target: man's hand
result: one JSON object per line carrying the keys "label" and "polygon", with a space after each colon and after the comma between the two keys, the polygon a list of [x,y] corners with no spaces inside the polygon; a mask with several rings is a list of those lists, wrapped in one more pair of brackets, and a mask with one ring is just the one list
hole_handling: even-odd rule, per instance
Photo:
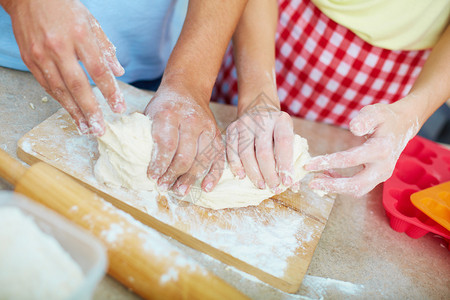
{"label": "man's hand", "polygon": [[403,103],[398,102],[390,105],[382,104],[377,104],[364,107],[360,112],[350,123],[350,131],[357,136],[366,136],[367,140],[363,145],[344,151],[317,157],[312,159],[305,167],[308,171],[318,171],[345,168],[363,165],[364,169],[352,177],[348,178],[334,174],[330,176],[322,174],[310,182],[310,187],[314,189],[353,195],[358,197],[367,193],[380,183],[386,180],[391,176],[398,158],[408,142],[418,131],[420,126],[416,115],[411,107],[407,108]]}
{"label": "man's hand", "polygon": [[125,103],[114,76],[123,76],[124,70],[116,58],[114,47],[109,41],[96,20],[78,0],[18,0],[1,2],[11,17],[14,33],[24,62],[37,80],[51,96],[55,98],[70,114],[82,133],[92,133],[96,135],[103,135],[105,126],[102,114],[86,75],[79,63],[81,61],[89,74],[107,100],[112,110],[119,113],[125,111]]}
{"label": "man's hand", "polygon": [[282,182],[285,186],[290,187],[293,183],[292,175],[293,173],[293,146],[294,136],[292,119],[287,113],[280,111],[278,107],[265,104],[261,104],[253,106],[241,114],[237,120],[228,126],[227,131],[227,157],[230,168],[234,175],[242,179],[246,174],[256,187],[263,189],[267,186],[277,194],[281,192],[279,186]]}
{"label": "man's hand", "polygon": [[153,121],[152,128],[152,133],[154,144],[151,162],[148,171],[149,177],[156,180],[161,190],[166,191],[171,188],[179,197],[187,195],[192,185],[199,179],[204,177],[201,186],[204,191],[209,192],[216,186],[222,174],[225,160],[225,151],[220,132],[207,102],[198,102],[191,96],[186,93],[177,93],[170,89],[160,88],[146,108],[145,113]]}

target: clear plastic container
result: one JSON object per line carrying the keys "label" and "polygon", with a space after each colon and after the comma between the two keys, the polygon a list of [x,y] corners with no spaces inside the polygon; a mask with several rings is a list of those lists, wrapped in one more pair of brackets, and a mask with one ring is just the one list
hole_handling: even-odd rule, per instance
{"label": "clear plastic container", "polygon": [[80,285],[68,299],[72,300],[79,299],[91,299],[94,291],[99,281],[103,278],[107,266],[106,251],[103,245],[97,239],[84,229],[72,223],[55,212],[29,199],[22,195],[9,191],[0,191],[0,208],[10,206],[19,208],[25,214],[31,217],[39,228],[45,233],[55,238],[62,247],[73,259],[80,267],[84,276],[83,281]]}

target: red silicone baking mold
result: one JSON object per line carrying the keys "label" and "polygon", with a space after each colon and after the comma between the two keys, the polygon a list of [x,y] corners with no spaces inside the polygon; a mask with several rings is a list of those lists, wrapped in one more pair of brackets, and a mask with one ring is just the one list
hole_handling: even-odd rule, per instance
{"label": "red silicone baking mold", "polygon": [[449,241],[450,237],[450,232],[414,206],[410,199],[411,194],[430,187],[450,180],[450,150],[446,149],[438,144],[416,135],[408,144],[400,156],[395,168],[392,176],[384,183],[383,192],[383,205],[390,221],[390,225],[396,232],[404,232],[409,236],[413,238],[419,238],[430,232],[440,235]]}

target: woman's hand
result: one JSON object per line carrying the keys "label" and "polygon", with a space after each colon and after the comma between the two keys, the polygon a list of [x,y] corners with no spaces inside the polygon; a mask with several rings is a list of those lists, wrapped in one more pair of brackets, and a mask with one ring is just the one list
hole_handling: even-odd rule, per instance
{"label": "woman's hand", "polygon": [[287,113],[280,111],[277,106],[262,103],[256,104],[243,112],[237,120],[228,126],[227,131],[227,139],[226,150],[228,162],[231,170],[234,175],[242,179],[246,174],[256,187],[262,189],[266,188],[266,184],[276,195],[282,191],[279,187],[281,183],[289,188],[293,183],[293,146],[294,136],[292,119]]}
{"label": "woman's hand", "polygon": [[51,96],[57,100],[70,114],[82,133],[92,133],[96,135],[103,135],[105,128],[102,114],[86,75],[78,61],[82,62],[91,77],[107,100],[113,112],[123,112],[125,108],[125,103],[114,76],[123,75],[124,70],[116,58],[114,46],[109,41],[96,20],[84,6],[78,0],[16,0],[3,3],[12,20],[13,30],[24,62],[37,80]]}
{"label": "woman's hand", "polygon": [[367,140],[363,145],[344,151],[313,158],[305,167],[308,171],[319,171],[352,167],[362,165],[364,169],[350,178],[342,177],[331,172],[332,176],[321,174],[310,182],[310,188],[326,191],[353,195],[359,197],[371,191],[375,186],[389,178],[392,174],[398,158],[408,142],[419,131],[418,113],[414,114],[414,107],[408,106],[404,100],[393,104],[377,104],[364,107],[350,123],[350,131],[357,136],[366,136]]}
{"label": "woman's hand", "polygon": [[199,179],[204,177],[201,186],[204,191],[209,192],[216,186],[222,174],[225,160],[225,152],[220,131],[207,102],[200,102],[185,92],[178,92],[162,87],[158,91],[145,109],[145,113],[153,121],[152,128],[152,133],[154,144],[151,162],[148,171],[148,176],[157,181],[158,185],[163,192],[171,189],[179,196],[187,195],[192,185]]}

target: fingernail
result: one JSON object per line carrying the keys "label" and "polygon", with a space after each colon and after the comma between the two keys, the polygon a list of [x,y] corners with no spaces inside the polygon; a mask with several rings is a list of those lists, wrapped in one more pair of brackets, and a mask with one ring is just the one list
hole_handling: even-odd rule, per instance
{"label": "fingernail", "polygon": [[283,174],[282,175],[282,180],[284,185],[287,186],[291,186],[293,181],[291,176]]}
{"label": "fingernail", "polygon": [[211,192],[213,185],[213,184],[214,183],[210,182],[207,184],[206,185],[204,189],[206,192]]}
{"label": "fingernail", "polygon": [[178,194],[182,195],[183,196],[185,195],[188,188],[188,186],[183,184],[184,185],[179,186],[177,189]]}
{"label": "fingernail", "polygon": [[113,111],[117,113],[123,113],[125,110],[125,105],[124,107],[123,103],[119,102],[115,102],[113,105]]}
{"label": "fingernail", "polygon": [[125,72],[125,70],[116,57],[115,61],[115,65],[117,73],[121,74],[122,76]]}
{"label": "fingernail", "polygon": [[357,136],[363,135],[364,131],[363,124],[361,122],[355,121],[350,123],[350,129],[353,134]]}
{"label": "fingernail", "polygon": [[327,190],[323,183],[319,180],[314,180],[310,182],[309,187],[313,189],[323,190],[325,191]]}
{"label": "fingernail", "polygon": [[282,191],[282,189],[278,186],[274,188],[273,187],[272,192],[276,194],[280,194]]}
{"label": "fingernail", "polygon": [[314,163],[308,163],[304,165],[304,169],[308,171],[314,171],[316,167]]}
{"label": "fingernail", "polygon": [[165,183],[160,185],[159,186],[159,190],[163,192],[167,192],[168,190],[169,185]]}
{"label": "fingernail", "polygon": [[314,180],[312,180],[308,185],[309,187],[313,189],[317,189],[318,187],[318,183]]}
{"label": "fingernail", "polygon": [[79,125],[79,129],[82,134],[87,134],[89,132],[89,128],[86,122],[84,121],[80,121]]}
{"label": "fingernail", "polygon": [[93,134],[97,136],[102,136],[104,134],[105,130],[101,123],[97,121],[91,121],[90,124],[90,129],[92,133]]}
{"label": "fingernail", "polygon": [[245,178],[246,175],[244,170],[240,169],[242,170],[238,170],[237,173],[238,176],[240,180],[241,179]]}
{"label": "fingernail", "polygon": [[152,174],[154,173],[150,171],[153,169],[149,168],[147,172],[147,175],[148,179],[157,181],[158,177],[158,176],[155,175],[157,174]]}
{"label": "fingernail", "polygon": [[122,113],[126,110],[126,106],[123,95],[120,91],[117,91],[112,97],[111,102],[111,106],[113,111],[117,113]]}
{"label": "fingernail", "polygon": [[260,189],[264,189],[265,188],[265,184],[264,180],[260,180],[259,182],[258,180],[258,186]]}
{"label": "fingernail", "polygon": [[149,168],[149,174],[150,178],[156,181],[158,185],[162,183],[157,180],[162,176],[161,171],[161,170],[157,165],[156,163],[152,161]]}
{"label": "fingernail", "polygon": [[310,171],[317,171],[329,169],[329,162],[328,158],[321,158],[319,159],[315,159],[315,160],[308,163],[304,166],[305,170]]}
{"label": "fingernail", "polygon": [[121,76],[125,74],[125,70],[119,63],[118,66],[118,71],[120,72],[118,72],[120,75]]}

